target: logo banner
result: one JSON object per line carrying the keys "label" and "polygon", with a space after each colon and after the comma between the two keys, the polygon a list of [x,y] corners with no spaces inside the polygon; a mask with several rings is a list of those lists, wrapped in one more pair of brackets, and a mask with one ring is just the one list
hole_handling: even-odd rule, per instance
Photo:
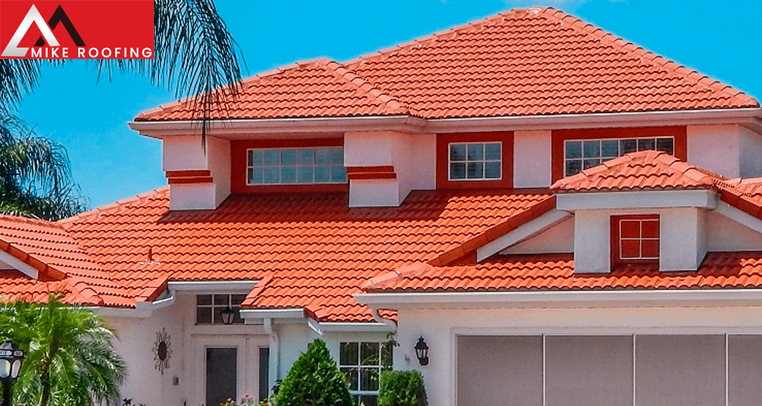
{"label": "logo banner", "polygon": [[0,58],[37,59],[152,59],[154,47],[154,0],[0,0]]}

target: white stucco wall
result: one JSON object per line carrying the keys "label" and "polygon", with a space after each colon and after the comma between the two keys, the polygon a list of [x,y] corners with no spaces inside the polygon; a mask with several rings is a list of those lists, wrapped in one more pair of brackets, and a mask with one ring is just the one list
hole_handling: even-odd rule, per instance
{"label": "white stucco wall", "polygon": [[550,187],[552,178],[551,173],[552,166],[551,163],[551,131],[516,131],[514,134],[514,142],[513,151],[514,157],[513,180],[513,184],[515,188]]}
{"label": "white stucco wall", "polygon": [[506,255],[515,254],[534,254],[557,253],[570,253],[574,252],[574,240],[575,222],[573,217],[556,225],[514,245],[503,250],[499,253]]}
{"label": "white stucco wall", "polygon": [[745,178],[756,177],[762,177],[762,135],[744,127],[739,127],[740,170],[740,176]]}
{"label": "white stucco wall", "polygon": [[703,126],[687,126],[687,161],[691,164],[730,178],[739,177],[741,172],[740,159],[740,125],[705,125]]}
{"label": "white stucco wall", "polygon": [[[379,132],[346,132],[344,140],[344,157],[345,167],[393,166],[397,179],[374,179],[350,181],[350,207],[396,207],[402,203],[411,190],[433,190],[435,187],[436,135],[414,135],[389,131]],[[392,192],[393,187],[396,191]]]}
{"label": "white stucco wall", "polygon": [[202,170],[208,169],[206,156],[202,147],[200,136],[174,136],[162,138],[163,160],[163,171]]}
{"label": "white stucco wall", "polygon": [[[457,336],[464,335],[604,335],[648,334],[762,334],[762,314],[759,307],[680,308],[658,307],[625,307],[621,308],[589,308],[559,309],[523,308],[445,309],[413,308],[400,310],[398,340],[401,345],[394,355],[394,368],[402,370],[415,369],[423,373],[430,405],[455,405],[457,368]],[[430,365],[419,366],[413,348],[421,335],[429,346]],[[405,360],[406,355],[412,362]]]}
{"label": "white stucco wall", "polygon": [[610,242],[611,237],[610,226],[610,220],[611,212],[602,210],[579,210],[575,212],[574,229],[574,268],[575,273],[606,273],[610,271],[610,257],[611,253]]}
{"label": "white stucco wall", "polygon": [[[237,387],[239,399],[247,393],[256,398],[258,391],[258,348],[269,346],[269,338],[262,325],[195,325],[195,296],[191,294],[178,295],[171,306],[153,311],[149,317],[143,318],[106,316],[106,321],[117,329],[118,339],[114,343],[116,350],[124,359],[128,368],[128,377],[121,390],[121,398],[133,398],[133,404],[190,405],[197,406],[205,403],[206,357],[206,347],[237,347],[238,368]],[[157,333],[163,329],[170,335],[172,353],[169,364],[163,375],[155,367],[153,348]],[[179,385],[172,385],[176,376]]]}
{"label": "white stucco wall", "polygon": [[210,136],[206,136],[206,151],[202,145],[200,136],[176,136],[163,139],[163,167],[165,171],[209,170],[214,182],[210,184],[175,184],[170,186],[170,210],[207,210],[214,209],[228,197],[230,193],[231,164],[230,159],[230,140]]}
{"label": "white stucco wall", "polygon": [[214,180],[215,194],[215,208],[221,204],[230,194],[231,164],[231,158],[230,141],[228,140],[215,137],[207,137],[207,153],[208,167]]}
{"label": "white stucco wall", "polygon": [[706,216],[707,222],[707,251],[714,252],[749,251],[757,251],[762,250],[762,234],[724,216],[715,211],[708,211]]}
{"label": "white stucco wall", "polygon": [[660,257],[659,266],[661,271],[678,271],[697,270],[707,251],[705,209],[690,207],[678,208],[629,209],[611,210],[577,210],[575,214],[574,255],[576,273],[606,273],[610,271],[611,240],[610,217],[620,215],[642,215],[657,214],[660,218]]}

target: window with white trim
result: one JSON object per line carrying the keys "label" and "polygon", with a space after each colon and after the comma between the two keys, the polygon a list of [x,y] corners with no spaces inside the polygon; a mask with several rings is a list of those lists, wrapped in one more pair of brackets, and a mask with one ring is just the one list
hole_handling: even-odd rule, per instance
{"label": "window with white trim", "polygon": [[487,142],[485,143],[451,143],[448,145],[449,153],[448,180],[453,181],[482,180],[500,180],[502,177],[502,142]]}
{"label": "window with white trim", "polygon": [[343,163],[343,147],[312,147],[308,148],[283,148],[251,149],[247,150],[247,185],[273,185],[296,184],[330,184],[347,182],[346,170]]}
{"label": "window with white trim", "polygon": [[656,262],[659,260],[660,246],[660,220],[658,215],[629,215],[627,216],[616,216],[612,218],[613,225],[615,234],[613,239],[616,244],[614,248],[615,263],[629,263]]}
{"label": "window with white trim", "polygon": [[240,315],[240,307],[247,294],[206,294],[196,296],[197,301],[196,308],[196,324],[223,324],[222,312],[225,308],[230,307],[235,312],[233,324],[243,324],[244,322]]}
{"label": "window with white trim", "polygon": [[656,150],[663,151],[671,155],[674,155],[674,137],[657,137],[610,139],[578,140],[568,140],[564,142],[564,176],[570,176],[592,167],[599,165],[603,162],[633,152],[645,150]]}
{"label": "window with white trim", "polygon": [[393,347],[384,342],[340,342],[339,368],[345,375],[350,388],[350,392],[356,404],[368,406],[375,406],[377,401],[381,371],[391,369],[392,361]]}

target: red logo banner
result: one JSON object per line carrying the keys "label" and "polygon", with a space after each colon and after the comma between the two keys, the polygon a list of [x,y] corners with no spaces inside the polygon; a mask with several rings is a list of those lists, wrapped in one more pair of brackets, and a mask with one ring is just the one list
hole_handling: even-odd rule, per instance
{"label": "red logo banner", "polygon": [[154,47],[154,0],[0,0],[0,58],[39,59],[152,59]]}

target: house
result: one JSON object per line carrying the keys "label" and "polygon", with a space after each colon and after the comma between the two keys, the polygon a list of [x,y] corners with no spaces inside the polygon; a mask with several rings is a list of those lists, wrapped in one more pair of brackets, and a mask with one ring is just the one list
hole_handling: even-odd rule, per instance
{"label": "house", "polygon": [[[167,187],[57,222],[0,217],[0,285],[6,298],[44,299],[46,291],[64,292],[67,302],[83,304],[102,314],[120,332],[116,346],[131,370],[122,394],[136,403],[194,406],[215,404],[228,397],[265,396],[314,337],[324,338],[357,398],[372,405],[383,365],[423,372],[431,405],[753,405],[762,395],[762,110],[757,100],[550,7],[514,10],[346,63],[322,59],[289,66],[245,80],[239,98],[227,108],[214,111],[204,145],[193,101],[182,101],[139,114],[130,125],[142,135],[162,139]],[[428,360],[418,360],[417,343],[428,346]]]}

